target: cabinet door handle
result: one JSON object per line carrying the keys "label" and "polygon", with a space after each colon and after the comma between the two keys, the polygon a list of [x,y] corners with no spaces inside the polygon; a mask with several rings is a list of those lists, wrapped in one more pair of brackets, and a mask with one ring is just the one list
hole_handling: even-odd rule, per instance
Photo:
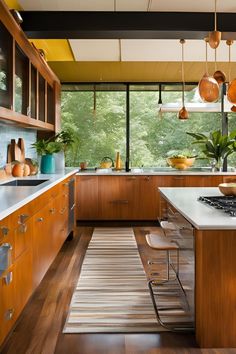
{"label": "cabinet door handle", "polygon": [[66,209],[66,207],[65,207],[60,210],[60,214],[64,214],[64,213]]}
{"label": "cabinet door handle", "polygon": [[12,282],[13,278],[13,272],[12,271],[8,273],[3,277],[3,278],[5,282],[6,285],[8,285]]}
{"label": "cabinet door handle", "polygon": [[147,181],[151,180],[150,179],[150,176],[145,176],[144,180],[145,179]]}
{"label": "cabinet door handle", "polygon": [[41,222],[45,220],[41,217],[36,220],[39,222]]}
{"label": "cabinet door handle", "polygon": [[11,320],[13,317],[15,311],[14,308],[10,308],[12,309],[8,309],[5,313],[5,316],[4,316],[6,320]]}
{"label": "cabinet door handle", "polygon": [[3,226],[3,227],[0,228],[1,230],[2,236],[7,236],[9,232],[9,228]]}
{"label": "cabinet door handle", "polygon": [[71,208],[72,211],[75,207],[77,205],[74,203]]}
{"label": "cabinet door handle", "polygon": [[130,180],[136,180],[136,176],[131,176],[126,179]]}
{"label": "cabinet door handle", "polygon": [[51,208],[50,211],[50,213],[54,214],[55,212],[55,208]]}
{"label": "cabinet door handle", "polygon": [[19,214],[18,220],[18,224],[23,224],[29,216],[28,214],[21,214],[20,216]]}
{"label": "cabinet door handle", "polygon": [[64,184],[63,182],[63,186],[68,186],[69,184],[69,182],[65,182]]}
{"label": "cabinet door handle", "polygon": [[174,177],[175,180],[184,180],[184,177]]}
{"label": "cabinet door handle", "polygon": [[22,233],[26,233],[27,231],[27,224],[23,223],[19,225],[19,232]]}

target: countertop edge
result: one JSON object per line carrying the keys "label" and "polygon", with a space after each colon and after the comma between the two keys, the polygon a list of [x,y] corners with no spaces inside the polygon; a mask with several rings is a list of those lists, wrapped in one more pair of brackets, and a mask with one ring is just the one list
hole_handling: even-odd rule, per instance
{"label": "countertop edge", "polygon": [[[33,179],[48,179],[50,180],[43,185],[40,185],[36,187],[8,187],[9,189],[9,194],[13,190],[9,188],[23,188],[28,190],[30,194],[25,197],[21,200],[15,203],[14,204],[3,211],[0,212],[0,221],[2,220],[17,210],[33,200],[53,187],[65,179],[76,173],[79,170],[74,168],[72,169],[68,169],[70,168],[64,170],[64,172],[55,174],[48,175],[44,174],[39,174],[35,176],[29,176]],[[12,177],[11,179],[8,180],[12,180]],[[0,187],[3,188],[5,187]],[[7,190],[6,193],[7,195]]]}

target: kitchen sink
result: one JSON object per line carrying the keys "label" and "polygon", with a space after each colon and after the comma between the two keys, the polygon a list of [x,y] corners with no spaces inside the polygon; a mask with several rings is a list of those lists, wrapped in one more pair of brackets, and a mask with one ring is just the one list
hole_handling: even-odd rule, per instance
{"label": "kitchen sink", "polygon": [[16,179],[18,180],[14,180],[1,184],[0,185],[1,186],[37,186],[49,180],[47,179]]}

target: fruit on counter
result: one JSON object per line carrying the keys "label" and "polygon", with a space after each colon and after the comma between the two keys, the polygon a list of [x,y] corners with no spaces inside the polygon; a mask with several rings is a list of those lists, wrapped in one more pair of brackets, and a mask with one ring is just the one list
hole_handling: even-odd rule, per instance
{"label": "fruit on counter", "polygon": [[19,162],[20,161],[14,161],[14,164],[12,168],[12,176],[17,177],[21,177],[28,176],[30,173],[30,168],[27,164]]}
{"label": "fruit on counter", "polygon": [[30,175],[36,175],[38,172],[38,162],[35,160],[30,158],[26,158],[25,160],[25,164],[29,166],[30,170]]}

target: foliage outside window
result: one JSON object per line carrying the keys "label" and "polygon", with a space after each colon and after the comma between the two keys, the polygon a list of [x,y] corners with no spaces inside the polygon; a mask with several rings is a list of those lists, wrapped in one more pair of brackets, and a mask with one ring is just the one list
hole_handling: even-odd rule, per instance
{"label": "foliage outside window", "polygon": [[[221,129],[221,113],[190,113],[190,118],[186,121],[179,121],[176,112],[164,112],[160,114],[158,106],[159,92],[155,90],[151,91],[135,90],[130,89],[130,164],[132,168],[142,166],[147,167],[166,166],[166,156],[172,153],[187,152],[197,155],[201,158],[196,160],[195,166],[209,166],[210,162],[203,155],[199,146],[192,144],[192,138],[185,133],[188,132],[206,133]],[[73,129],[77,138],[73,150],[70,149],[66,156],[66,162],[68,166],[79,166],[80,162],[87,161],[89,167],[98,167],[103,157],[108,156],[115,159],[116,151],[120,151],[123,162],[125,162],[126,146],[126,91],[96,91],[96,114],[94,114],[94,92],[87,87],[88,91],[62,91],[62,129]],[[181,102],[181,91],[163,91],[162,96],[163,103],[172,103]],[[196,102],[196,90],[186,91],[186,102]],[[231,130],[236,129],[235,114],[229,117],[229,126]],[[236,153],[229,157],[229,165],[236,166]]]}

